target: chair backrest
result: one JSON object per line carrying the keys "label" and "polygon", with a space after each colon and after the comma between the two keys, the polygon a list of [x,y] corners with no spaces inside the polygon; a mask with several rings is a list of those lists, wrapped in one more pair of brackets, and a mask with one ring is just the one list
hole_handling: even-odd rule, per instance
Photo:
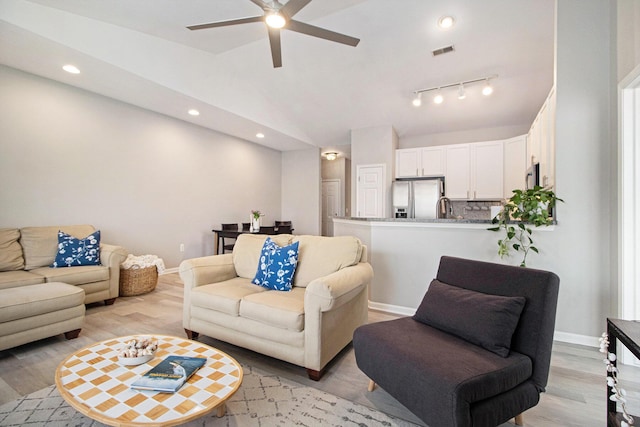
{"label": "chair backrest", "polygon": [[238,229],[238,223],[229,223],[225,224],[221,224],[222,226],[221,230],[230,230],[237,231]]}
{"label": "chair backrest", "polygon": [[275,221],[275,227],[287,226],[292,227],[292,221]]}
{"label": "chair backrest", "polygon": [[555,273],[539,270],[444,256],[440,260],[437,276],[438,281],[463,288],[488,294],[507,296],[525,296],[526,302],[517,327],[512,338],[511,349],[532,358],[533,371],[532,379],[539,391],[544,391],[548,379],[558,296],[559,278]]}
{"label": "chair backrest", "polygon": [[292,230],[292,229],[290,225],[279,225],[281,226],[277,226],[276,230],[277,234],[291,234]]}
{"label": "chair backrest", "polygon": [[242,223],[242,231],[249,231],[250,229],[250,223]]}

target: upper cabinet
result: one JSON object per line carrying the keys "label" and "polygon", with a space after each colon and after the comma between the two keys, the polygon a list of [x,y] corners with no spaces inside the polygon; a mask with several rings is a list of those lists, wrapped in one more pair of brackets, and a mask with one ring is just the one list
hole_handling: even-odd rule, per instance
{"label": "upper cabinet", "polygon": [[444,157],[444,151],[443,147],[425,147],[423,148],[401,149],[396,150],[396,178],[426,177],[431,176],[443,176],[445,164]]}
{"label": "upper cabinet", "polygon": [[540,163],[540,185],[544,187],[553,187],[555,184],[555,117],[556,99],[555,90],[553,88],[538,113],[528,133],[526,163],[528,167],[535,163]]}
{"label": "upper cabinet", "polygon": [[493,141],[482,143],[470,144],[471,172],[470,191],[473,199],[502,199],[504,194],[503,181],[504,169],[503,146],[503,141]]}
{"label": "upper cabinet", "polygon": [[522,136],[513,138],[504,141],[504,198],[507,199],[513,196],[513,190],[519,189],[524,191],[526,182],[527,160],[527,136]]}
{"label": "upper cabinet", "polygon": [[470,186],[470,157],[469,144],[456,144],[458,145],[445,146],[446,158],[445,181],[445,196],[451,199],[471,199]]}

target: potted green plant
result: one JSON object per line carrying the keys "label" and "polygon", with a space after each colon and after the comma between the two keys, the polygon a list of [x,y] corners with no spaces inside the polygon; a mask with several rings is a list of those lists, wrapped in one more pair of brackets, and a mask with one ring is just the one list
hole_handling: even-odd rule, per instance
{"label": "potted green plant", "polygon": [[498,241],[498,253],[501,258],[510,255],[511,249],[524,254],[520,267],[526,267],[526,262],[529,251],[539,252],[532,239],[532,223],[535,227],[552,225],[554,221],[551,213],[557,202],[564,202],[551,190],[536,185],[533,189],[524,190],[513,190],[514,195],[507,200],[501,212],[492,219],[492,224],[498,225],[487,230],[497,232],[503,231],[506,236]]}

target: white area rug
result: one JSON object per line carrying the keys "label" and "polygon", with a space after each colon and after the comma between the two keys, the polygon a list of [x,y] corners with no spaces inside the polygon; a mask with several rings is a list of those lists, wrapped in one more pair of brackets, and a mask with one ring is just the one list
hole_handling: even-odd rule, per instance
{"label": "white area rug", "polygon": [[[267,426],[357,426],[412,427],[417,425],[391,416],[378,411],[268,373],[245,365],[243,383],[237,392],[227,403],[227,414],[221,418],[215,417],[215,412],[184,425],[187,426],[235,426],[244,427]],[[64,401],[53,385],[39,391],[0,406],[0,426],[99,426],[103,425],[77,412]]]}

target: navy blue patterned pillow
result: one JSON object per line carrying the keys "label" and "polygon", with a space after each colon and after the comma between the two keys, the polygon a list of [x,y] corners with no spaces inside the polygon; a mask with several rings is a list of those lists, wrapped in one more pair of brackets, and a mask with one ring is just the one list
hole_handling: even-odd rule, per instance
{"label": "navy blue patterned pillow", "polygon": [[292,281],[298,261],[298,250],[299,242],[284,247],[280,247],[268,236],[261,250],[261,254],[257,271],[252,283],[274,290],[289,291],[292,289]]}
{"label": "navy blue patterned pillow", "polygon": [[58,232],[58,251],[51,267],[55,268],[64,267],[94,265],[100,265],[100,231],[98,230],[83,239],[78,239],[61,231]]}

